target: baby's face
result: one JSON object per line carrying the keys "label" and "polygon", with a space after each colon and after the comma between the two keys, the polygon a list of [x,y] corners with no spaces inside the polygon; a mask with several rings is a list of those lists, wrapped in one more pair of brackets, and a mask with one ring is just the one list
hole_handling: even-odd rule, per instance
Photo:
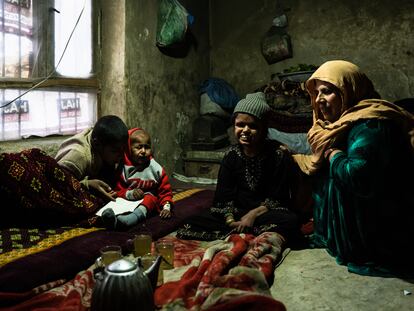
{"label": "baby's face", "polygon": [[150,159],[151,154],[152,154],[150,138],[146,133],[142,132],[138,132],[133,134],[130,141],[130,145],[131,151],[130,149],[132,163],[137,166],[145,165]]}

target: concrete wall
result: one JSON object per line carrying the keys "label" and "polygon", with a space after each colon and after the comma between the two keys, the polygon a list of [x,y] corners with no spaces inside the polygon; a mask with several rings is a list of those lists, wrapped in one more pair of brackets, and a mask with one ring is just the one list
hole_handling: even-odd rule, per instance
{"label": "concrete wall", "polygon": [[[262,0],[183,0],[179,1],[195,16],[195,23],[191,28],[198,43],[197,49],[192,48],[185,58],[175,58],[162,54],[155,45],[158,0],[96,0],[98,7],[99,32],[98,71],[101,85],[99,115],[116,114],[125,120],[128,126],[139,126],[147,129],[153,137],[155,155],[160,162],[165,165],[169,173],[182,170],[181,154],[189,147],[192,135],[192,122],[198,116],[199,100],[197,89],[200,83],[210,76],[220,77],[231,83],[241,96],[267,83],[270,79],[271,74],[301,63],[318,65],[329,59],[345,59],[355,62],[366,71],[384,98],[392,100],[414,96],[414,33],[409,25],[414,25],[414,1],[403,0],[393,3],[383,0],[342,1],[338,0],[319,0],[311,1],[289,0],[278,1]],[[280,8],[285,10],[289,24],[287,30],[292,39],[293,57],[269,66],[261,53],[260,42]],[[29,141],[2,144],[4,151],[20,150],[31,146]]]}
{"label": "concrete wall", "polygon": [[[289,0],[280,1],[260,0],[211,0],[211,74],[225,79],[234,86],[239,93],[243,95],[268,82],[272,73],[282,72],[283,69],[302,63],[319,65],[325,61],[333,59],[346,59],[359,65],[371,79],[383,98],[393,100],[414,96],[414,33],[410,25],[414,25],[414,2],[410,0],[403,0],[392,2],[384,0],[319,0],[311,1]],[[293,57],[269,66],[261,53],[261,40],[271,25],[273,18],[277,15],[278,5],[285,9],[289,24],[287,30],[292,39]]]}
{"label": "concrete wall", "polygon": [[33,138],[20,140],[10,141],[4,141],[0,142],[0,153],[10,153],[19,152],[26,149],[34,148],[38,148],[44,151],[49,155],[53,157],[55,156],[58,149],[60,145],[66,137],[49,137],[47,138]]}
{"label": "concrete wall", "polygon": [[121,1],[126,7],[118,6],[118,0],[116,7],[109,1],[104,0],[103,5],[103,12],[102,27],[103,31],[102,64],[102,85],[101,114],[114,113],[123,118],[129,127],[143,127],[151,134],[156,159],[166,167],[168,173],[182,170],[182,162],[181,157],[183,150],[189,146],[192,136],[192,122],[199,114],[199,101],[198,88],[201,82],[209,76],[209,38],[208,15],[209,5],[208,0],[186,1],[179,1],[195,18],[195,22],[191,29],[198,46],[192,46],[186,57],[176,58],[162,54],[156,46],[156,38],[158,1],[150,0],[131,0]]}
{"label": "concrete wall", "polygon": [[125,0],[119,0],[115,1],[109,0],[101,0],[96,9],[99,10],[98,17],[98,29],[97,33],[98,39],[97,66],[98,76],[101,86],[101,90],[99,94],[100,100],[100,105],[98,111],[99,116],[112,114],[116,115],[125,120],[126,115],[125,60]]}

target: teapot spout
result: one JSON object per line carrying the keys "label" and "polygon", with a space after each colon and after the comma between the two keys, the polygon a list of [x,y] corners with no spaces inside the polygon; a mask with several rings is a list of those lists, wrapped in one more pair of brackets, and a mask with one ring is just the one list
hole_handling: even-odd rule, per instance
{"label": "teapot spout", "polygon": [[155,261],[153,263],[144,273],[148,278],[149,279],[153,290],[155,290],[157,284],[159,268],[161,263],[162,258],[161,256],[157,256]]}

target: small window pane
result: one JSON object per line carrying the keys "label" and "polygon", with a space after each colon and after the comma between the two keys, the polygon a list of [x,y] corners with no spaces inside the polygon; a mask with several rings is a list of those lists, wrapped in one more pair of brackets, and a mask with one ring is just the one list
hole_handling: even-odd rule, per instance
{"label": "small window pane", "polygon": [[30,0],[16,1],[18,0],[0,0],[0,77],[15,78],[28,78],[30,73],[30,61],[33,51],[33,27],[32,6]]}
{"label": "small window pane", "polygon": [[[33,135],[38,136],[45,136],[53,134],[72,134],[77,133],[88,127],[92,126],[96,120],[96,93],[93,91],[73,92],[53,91],[31,91],[18,100],[0,110],[0,140],[7,140],[18,139],[28,137]],[[17,97],[24,90],[0,90],[1,101],[2,105]]]}
{"label": "small window pane", "polygon": [[91,75],[92,69],[92,48],[91,13],[91,0],[55,0],[55,8],[61,13],[55,14],[55,66],[57,66],[71,33],[82,10],[84,8],[83,12],[63,57],[61,62],[58,67],[57,72],[63,76],[74,77],[87,77]]}

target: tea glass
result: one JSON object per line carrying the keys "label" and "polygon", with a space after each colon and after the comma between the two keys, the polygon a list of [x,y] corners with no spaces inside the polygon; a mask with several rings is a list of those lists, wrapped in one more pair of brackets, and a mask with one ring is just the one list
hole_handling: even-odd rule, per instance
{"label": "tea glass", "polygon": [[105,267],[107,266],[113,262],[122,258],[122,251],[120,246],[116,245],[109,245],[102,247],[100,250],[100,256],[96,261],[96,265],[99,267]]}
{"label": "tea glass", "polygon": [[135,235],[133,242],[134,248],[134,256],[137,257],[143,257],[143,256],[151,254],[152,238],[153,237],[149,234],[145,233],[146,234],[141,234]]}
{"label": "tea glass", "polygon": [[159,240],[155,242],[155,248],[156,254],[162,256],[161,264],[160,265],[158,277],[158,281],[157,285],[161,285],[163,282],[164,274],[164,270],[169,270],[174,268],[174,245],[173,241],[167,240]]}
{"label": "tea glass", "polygon": [[148,269],[156,262],[157,258],[157,256],[155,255],[147,254],[143,256],[142,256],[140,260],[140,262],[144,271]]}

